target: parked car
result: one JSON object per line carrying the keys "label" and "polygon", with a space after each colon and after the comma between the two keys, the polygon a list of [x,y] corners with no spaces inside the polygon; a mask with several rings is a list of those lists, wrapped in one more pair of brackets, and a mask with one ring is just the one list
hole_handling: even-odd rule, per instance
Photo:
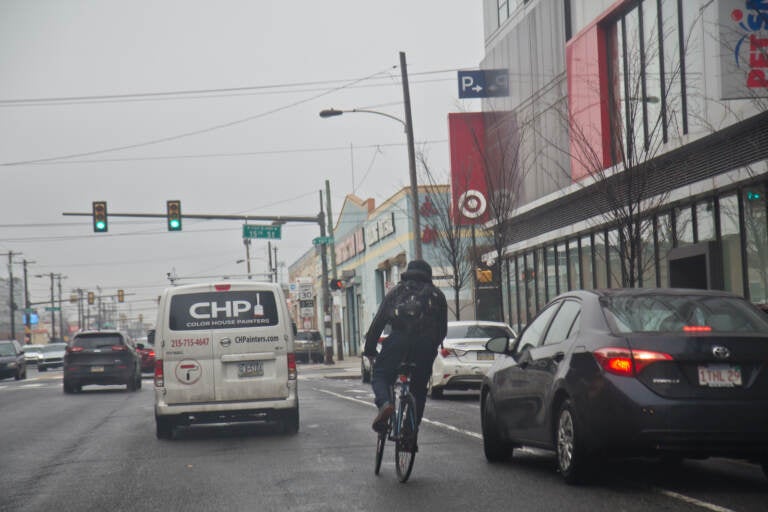
{"label": "parked car", "polygon": [[126,385],[128,391],[136,391],[141,388],[141,379],[140,358],[127,336],[120,331],[112,330],[84,331],[77,333],[67,347],[64,362],[63,389],[65,393],[80,392],[83,385]]}
{"label": "parked car", "polygon": [[25,360],[27,365],[37,365],[39,360],[42,356],[41,349],[43,345],[37,344],[32,344],[28,345],[23,345]]}
{"label": "parked car", "polygon": [[140,366],[142,372],[154,372],[154,370],[156,355],[154,345],[155,330],[153,329],[148,331],[147,337],[143,339],[137,340],[136,346],[136,350],[140,357]]}
{"label": "parked car", "polygon": [[294,348],[297,361],[301,361],[320,363],[324,361],[324,346],[321,334],[319,330],[298,330],[294,339]]}
{"label": "parked car", "polygon": [[442,398],[444,390],[459,390],[480,389],[483,376],[495,361],[495,354],[485,349],[485,344],[490,338],[501,337],[515,338],[515,334],[512,328],[506,323],[498,322],[471,320],[473,321],[452,321],[448,322],[447,334],[433,364],[432,374],[428,384],[431,398]]}
{"label": "parked car", "polygon": [[531,446],[555,451],[558,469],[568,484],[588,480],[602,457],[656,456],[673,461],[714,456],[741,458],[759,463],[768,477],[768,317],[739,296],[717,291],[669,289],[616,289],[597,291],[576,291],[561,295],[546,306],[515,341],[504,337],[490,340],[486,348],[500,355],[483,380],[480,410],[485,457],[492,462],[507,459],[518,446]]}
{"label": "parked car", "polygon": [[[371,383],[372,371],[371,365],[369,359],[363,355],[365,340],[363,337],[360,344],[361,364],[361,378],[363,383]],[[382,344],[388,337],[391,331],[391,326],[387,323],[379,338],[377,346],[377,352],[380,352]]]}
{"label": "parked car", "polygon": [[15,340],[0,340],[0,379],[13,377],[17,380],[26,379],[26,364],[22,345]]}
{"label": "parked car", "polygon": [[39,372],[44,372],[51,368],[57,368],[62,367],[67,344],[58,342],[56,343],[52,343],[42,346],[40,350],[40,356],[38,359],[37,368]]}

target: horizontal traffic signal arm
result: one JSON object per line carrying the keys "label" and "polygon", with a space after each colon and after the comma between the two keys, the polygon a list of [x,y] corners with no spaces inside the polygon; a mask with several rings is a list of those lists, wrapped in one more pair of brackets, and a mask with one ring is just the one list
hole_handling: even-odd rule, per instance
{"label": "horizontal traffic signal arm", "polygon": [[[326,215],[322,212],[315,216],[257,216],[235,215],[205,214],[189,214],[185,213],[181,216],[185,219],[229,220],[250,221],[298,222],[323,223]],[[161,213],[114,213],[110,212],[108,217],[145,218],[167,218],[167,212]],[[62,216],[83,216],[92,217],[92,212],[85,213],[75,212],[63,212]]]}

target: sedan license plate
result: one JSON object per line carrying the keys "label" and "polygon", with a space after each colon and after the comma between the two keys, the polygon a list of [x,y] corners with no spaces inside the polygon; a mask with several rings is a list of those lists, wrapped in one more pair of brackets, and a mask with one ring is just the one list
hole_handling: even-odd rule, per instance
{"label": "sedan license plate", "polygon": [[709,387],[734,387],[742,385],[742,378],[740,366],[728,365],[707,365],[698,367],[699,385]]}
{"label": "sedan license plate", "polygon": [[104,371],[104,370],[103,366],[92,366],[91,368],[91,372],[94,373],[103,373]]}
{"label": "sedan license plate", "polygon": [[477,360],[480,361],[490,361],[494,360],[494,354],[491,352],[478,352],[477,355]]}
{"label": "sedan license plate", "polygon": [[238,378],[256,377],[263,376],[263,361],[247,361],[239,363],[238,372]]}

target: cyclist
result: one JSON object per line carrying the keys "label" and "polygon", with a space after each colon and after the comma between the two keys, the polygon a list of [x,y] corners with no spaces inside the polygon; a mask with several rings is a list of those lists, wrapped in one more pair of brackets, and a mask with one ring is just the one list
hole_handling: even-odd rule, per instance
{"label": "cyclist", "polygon": [[[431,375],[433,362],[447,332],[447,302],[445,296],[432,282],[432,270],[429,264],[422,260],[411,260],[401,277],[401,281],[386,295],[365,336],[364,355],[371,360],[373,369],[372,386],[378,411],[373,423],[373,430],[380,431],[386,429],[387,422],[395,410],[388,391],[395,381],[398,366],[407,355],[415,366],[411,375],[411,390],[416,400],[417,422],[421,421],[425,406],[428,381]],[[395,315],[395,309],[405,297],[413,295],[429,298],[428,305],[416,321],[417,326],[407,325]],[[392,331],[378,354],[375,347],[386,324],[392,325]]]}

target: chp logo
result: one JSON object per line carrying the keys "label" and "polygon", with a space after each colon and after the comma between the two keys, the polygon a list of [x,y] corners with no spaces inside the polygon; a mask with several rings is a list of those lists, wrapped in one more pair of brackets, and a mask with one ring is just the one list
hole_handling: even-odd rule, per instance
{"label": "chp logo", "polygon": [[202,374],[202,369],[200,364],[198,361],[190,359],[180,360],[175,369],[175,374],[177,381],[183,384],[190,385],[195,384],[200,378]]}
{"label": "chp logo", "polygon": [[457,206],[461,214],[468,219],[476,219],[485,214],[487,207],[487,201],[483,193],[477,190],[470,189],[460,195],[457,202]]}

